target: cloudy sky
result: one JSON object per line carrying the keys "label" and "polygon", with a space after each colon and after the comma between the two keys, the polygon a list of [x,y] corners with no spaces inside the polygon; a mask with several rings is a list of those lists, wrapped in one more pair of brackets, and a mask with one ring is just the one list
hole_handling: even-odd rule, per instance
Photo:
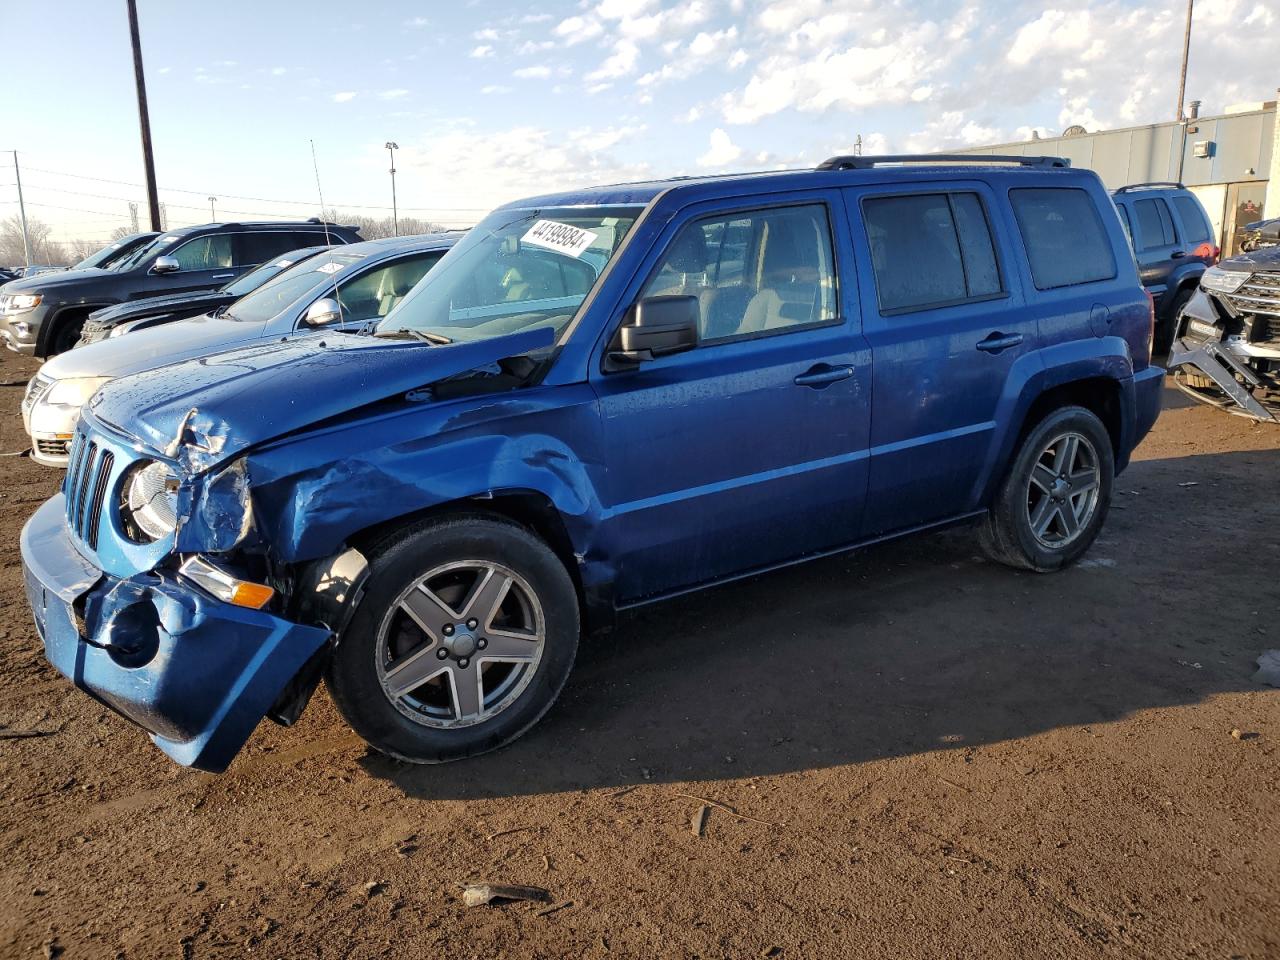
{"label": "cloudy sky", "polygon": [[[318,204],[309,141],[315,141],[327,204],[377,215],[389,212],[386,140],[396,140],[401,211],[463,225],[503,200],[562,186],[722,170],[809,164],[850,148],[860,133],[869,152],[928,150],[998,142],[1080,123],[1093,130],[1172,118],[1185,8],[1179,3],[1078,0],[1069,6],[929,0],[571,0],[410,2],[180,3],[139,0],[158,175],[171,224],[206,221],[209,194],[218,196],[219,219],[315,214]],[[6,88],[0,148],[21,150],[29,215],[54,224],[59,238],[103,236],[126,218],[127,201],[144,198],[124,0],[10,0],[5,4]],[[1197,8],[1188,91],[1210,114],[1233,102],[1273,99],[1280,42],[1280,0],[1220,0]],[[17,210],[12,173],[0,166],[0,216]]]}

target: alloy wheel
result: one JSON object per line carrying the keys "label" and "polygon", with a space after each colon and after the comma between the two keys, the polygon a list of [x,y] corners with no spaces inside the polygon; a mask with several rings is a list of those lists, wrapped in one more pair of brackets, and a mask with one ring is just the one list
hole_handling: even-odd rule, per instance
{"label": "alloy wheel", "polygon": [[1061,549],[1073,543],[1088,526],[1097,508],[1099,495],[1099,457],[1091,440],[1082,434],[1070,431],[1053,437],[1042,450],[1031,471],[1026,490],[1026,515],[1032,534],[1041,545],[1051,549]]}

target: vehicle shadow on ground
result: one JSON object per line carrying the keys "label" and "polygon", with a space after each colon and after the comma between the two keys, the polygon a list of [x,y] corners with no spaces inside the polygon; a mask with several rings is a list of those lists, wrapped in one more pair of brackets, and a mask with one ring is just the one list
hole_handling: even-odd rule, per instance
{"label": "vehicle shadow on ground", "polygon": [[1280,450],[1261,450],[1136,463],[1121,479],[1104,534],[1079,566],[1054,576],[1019,573],[982,560],[967,530],[911,539],[758,577],[625,615],[613,635],[586,642],[561,701],[535,729],[507,749],[462,763],[427,768],[401,764],[371,752],[362,762],[371,775],[389,779],[413,797],[465,799],[668,782],[761,776],[1024,738],[1056,727],[1105,723],[1137,711],[1195,702],[1222,691],[1265,690],[1250,680],[1257,655],[1280,640],[1240,592],[1240,557],[1267,571],[1280,564],[1280,498],[1258,495],[1280,471]]}

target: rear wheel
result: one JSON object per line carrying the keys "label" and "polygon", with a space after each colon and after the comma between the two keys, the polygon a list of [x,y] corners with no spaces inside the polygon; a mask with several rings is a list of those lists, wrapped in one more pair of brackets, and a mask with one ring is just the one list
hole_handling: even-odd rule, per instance
{"label": "rear wheel", "polygon": [[409,762],[436,763],[473,756],[504,745],[522,734],[550,708],[567,678],[576,653],[579,631],[577,596],[567,571],[553,552],[535,536],[511,522],[480,516],[466,516],[434,521],[416,527],[387,546],[372,561],[367,590],[329,665],[326,681],[337,706],[357,733],[380,751]]}
{"label": "rear wheel", "polygon": [[1114,475],[1114,458],[1109,434],[1097,416],[1083,407],[1069,406],[1054,411],[1032,429],[1019,448],[979,533],[983,548],[992,559],[1010,566],[1042,572],[1056,571],[1078,559],[1097,538],[1109,507]]}

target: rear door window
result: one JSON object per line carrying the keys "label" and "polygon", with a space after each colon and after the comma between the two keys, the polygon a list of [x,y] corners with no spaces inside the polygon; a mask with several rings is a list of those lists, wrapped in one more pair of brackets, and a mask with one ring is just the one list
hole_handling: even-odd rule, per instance
{"label": "rear door window", "polygon": [[1176,241],[1170,214],[1164,200],[1158,198],[1137,200],[1134,205],[1140,232],[1141,250],[1148,250],[1173,245]]}
{"label": "rear door window", "polygon": [[292,232],[282,231],[265,231],[241,234],[237,237],[239,248],[239,266],[255,266],[266,262],[284,253],[302,246],[298,241],[298,235]]}
{"label": "rear door window", "polygon": [[1182,225],[1186,243],[1196,244],[1213,241],[1212,231],[1198,201],[1192,197],[1183,195],[1173,196],[1173,203]]}
{"label": "rear door window", "polygon": [[888,315],[1003,296],[1003,286],[988,219],[977,193],[959,192],[868,198],[862,202],[863,216],[875,277],[880,313]]}
{"label": "rear door window", "polygon": [[1084,189],[1066,187],[1024,188],[1009,190],[1010,200],[1026,250],[1033,281],[1037,289],[1044,290],[1110,279],[1116,277],[1116,265],[1110,241],[1093,200]]}

